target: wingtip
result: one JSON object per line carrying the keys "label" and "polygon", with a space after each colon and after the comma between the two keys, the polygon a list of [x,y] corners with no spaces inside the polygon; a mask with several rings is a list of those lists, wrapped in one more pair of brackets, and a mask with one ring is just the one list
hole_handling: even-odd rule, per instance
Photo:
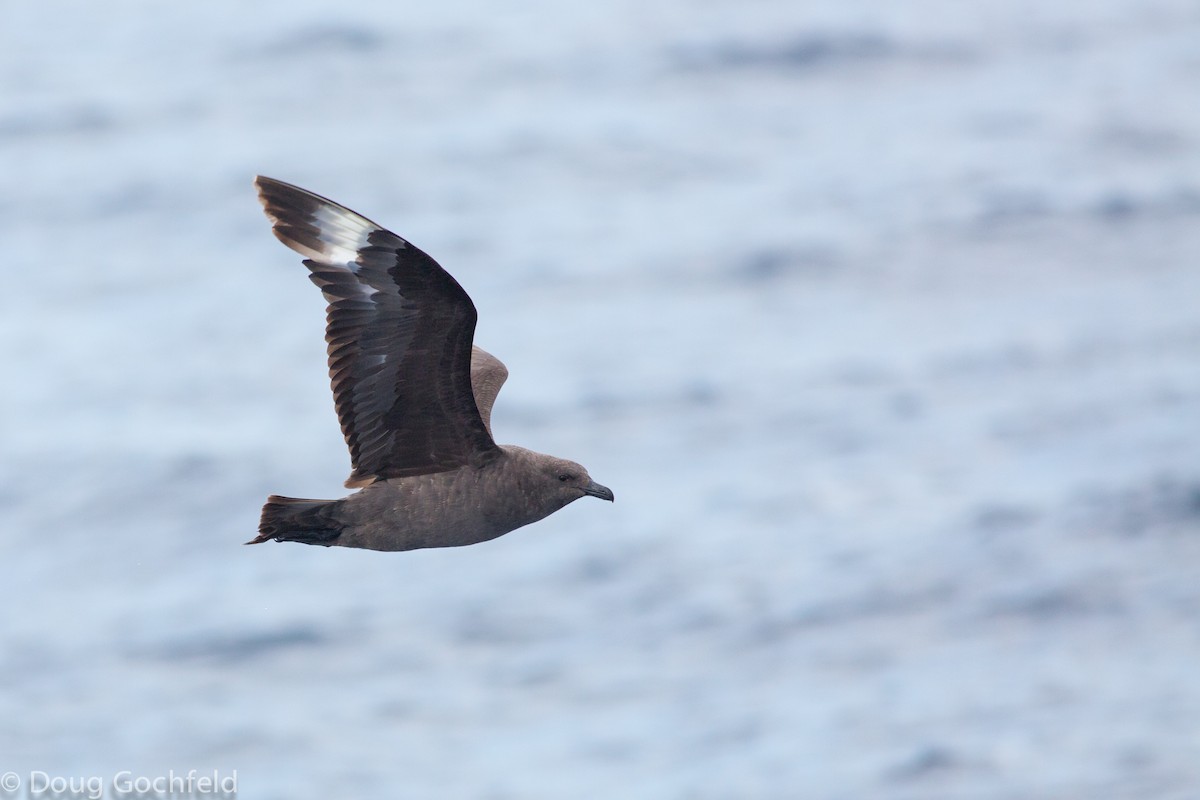
{"label": "wingtip", "polygon": [[253,185],[259,200],[270,217],[275,221],[276,215],[272,214],[272,207],[277,205],[276,201],[283,198],[289,190],[299,194],[306,195],[311,193],[282,181],[261,175],[256,175],[253,180]]}
{"label": "wingtip", "polygon": [[275,225],[275,217],[271,215],[271,205],[270,200],[266,199],[266,181],[272,180],[261,175],[254,175],[254,196],[258,197],[258,203],[263,206],[263,210],[270,219],[272,225]]}
{"label": "wingtip", "polygon": [[252,182],[258,193],[261,195],[271,187],[288,186],[285,182],[259,174],[254,177]]}

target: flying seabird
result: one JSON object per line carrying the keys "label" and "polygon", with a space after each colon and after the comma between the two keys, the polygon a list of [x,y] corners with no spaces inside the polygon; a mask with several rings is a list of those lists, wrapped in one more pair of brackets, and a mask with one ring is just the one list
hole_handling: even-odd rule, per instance
{"label": "flying seabird", "polygon": [[478,313],[466,292],[436,261],[401,237],[337,203],[293,185],[260,176],[254,182],[276,238],[300,255],[327,301],[328,362],[336,410],[351,457],[352,471],[345,485],[358,491],[338,501],[270,496],[262,512],[258,536],[247,545],[273,540],[390,551],[467,545],[487,541],[545,517],[585,495],[613,501],[613,491],[593,481],[580,464],[510,445],[496,445],[491,432],[491,408],[508,374],[502,362],[472,343]]}

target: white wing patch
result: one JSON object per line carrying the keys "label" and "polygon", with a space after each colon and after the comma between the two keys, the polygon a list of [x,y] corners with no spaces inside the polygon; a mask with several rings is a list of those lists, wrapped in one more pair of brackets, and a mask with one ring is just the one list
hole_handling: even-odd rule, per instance
{"label": "white wing patch", "polygon": [[319,239],[324,246],[321,251],[306,255],[314,260],[335,265],[345,265],[353,270],[357,257],[358,251],[369,244],[368,238],[371,233],[380,229],[372,222],[347,209],[330,205],[321,205],[312,216],[312,223],[317,227]]}

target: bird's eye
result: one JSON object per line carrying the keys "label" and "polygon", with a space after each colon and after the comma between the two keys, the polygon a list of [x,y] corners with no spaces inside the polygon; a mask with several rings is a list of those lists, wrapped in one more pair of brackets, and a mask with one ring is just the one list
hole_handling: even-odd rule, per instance
{"label": "bird's eye", "polygon": [[561,482],[567,482],[573,480],[573,476],[569,474],[565,473],[559,475],[558,478]]}

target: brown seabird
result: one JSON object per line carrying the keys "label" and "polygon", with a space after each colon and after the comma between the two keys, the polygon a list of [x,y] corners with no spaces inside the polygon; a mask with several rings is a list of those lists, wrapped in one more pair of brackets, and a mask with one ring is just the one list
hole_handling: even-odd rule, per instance
{"label": "brown seabird", "polygon": [[287,183],[260,176],[254,182],[276,238],[300,255],[327,301],[328,363],[337,414],[351,455],[352,473],[344,485],[360,490],[338,501],[270,496],[262,512],[258,536],[247,545],[269,540],[392,551],[467,545],[486,541],[541,519],[586,495],[613,501],[613,491],[593,481],[583,467],[574,462],[494,442],[490,426],[491,408],[508,372],[500,361],[472,343],[478,312],[457,281],[432,258],[397,235],[337,203]]}

